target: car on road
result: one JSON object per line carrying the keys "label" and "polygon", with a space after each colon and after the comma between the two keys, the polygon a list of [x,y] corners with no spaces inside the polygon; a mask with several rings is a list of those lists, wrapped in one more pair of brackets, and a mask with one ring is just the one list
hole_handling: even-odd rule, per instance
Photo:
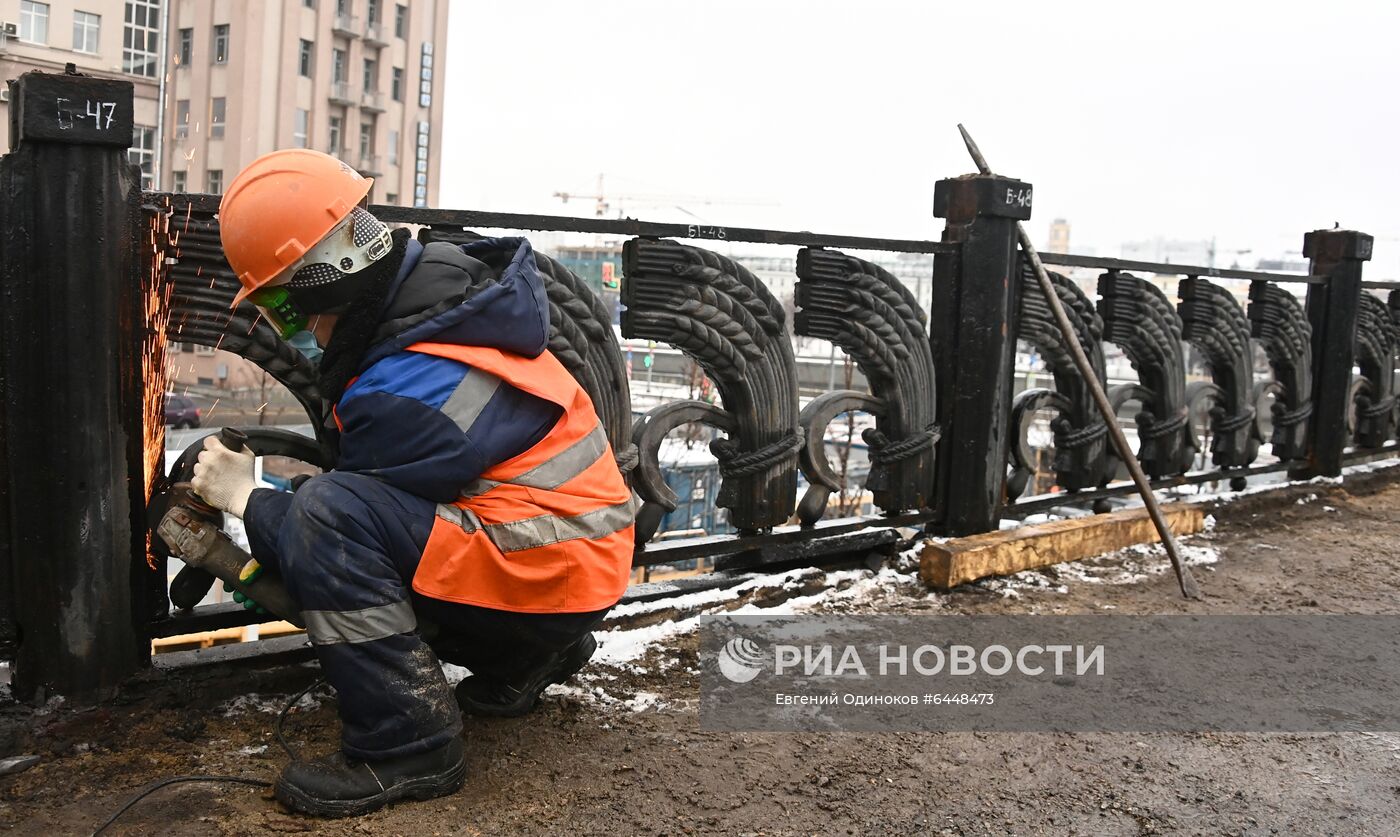
{"label": "car on road", "polygon": [[201,410],[192,399],[186,396],[167,394],[165,398],[164,417],[165,424],[179,429],[199,427],[201,422]]}

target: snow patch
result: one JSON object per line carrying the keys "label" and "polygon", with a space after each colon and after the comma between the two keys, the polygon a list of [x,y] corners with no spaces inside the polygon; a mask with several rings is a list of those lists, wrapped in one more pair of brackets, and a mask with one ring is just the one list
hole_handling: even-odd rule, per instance
{"label": "snow patch", "polygon": [[[255,712],[267,714],[281,713],[291,695],[263,695],[251,693],[235,697],[221,704],[215,709],[225,717],[229,717]],[[319,708],[323,699],[314,695],[314,691],[301,696],[293,707],[299,711],[309,711]]]}
{"label": "snow patch", "polygon": [[[1070,583],[1113,585],[1133,584],[1171,571],[1171,565],[1161,544],[1138,544],[1113,553],[1021,572],[1008,576],[983,579],[974,583],[977,587],[1009,599],[1020,599],[1022,592],[1039,591],[1068,594]],[[1214,546],[1207,543],[1180,542],[1179,547],[1183,563],[1188,566],[1208,566],[1219,562],[1221,554]]]}

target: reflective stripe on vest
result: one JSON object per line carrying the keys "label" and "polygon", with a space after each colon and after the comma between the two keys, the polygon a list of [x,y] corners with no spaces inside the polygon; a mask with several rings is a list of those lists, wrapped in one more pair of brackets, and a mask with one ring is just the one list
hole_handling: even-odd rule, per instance
{"label": "reflective stripe on vest", "polygon": [[500,385],[500,378],[478,369],[471,369],[439,409],[450,418],[463,433],[468,432]]}
{"label": "reflective stripe on vest", "polygon": [[416,616],[410,602],[403,601],[381,606],[352,611],[330,611],[308,610],[302,612],[309,638],[313,644],[322,645],[345,643],[363,643],[413,631],[417,628]]}
{"label": "reflective stripe on vest", "polygon": [[451,505],[439,505],[437,516],[456,525],[468,534],[480,530],[503,552],[519,551],[581,538],[595,539],[609,535],[633,524],[638,504],[632,496],[626,501],[569,517],[547,514],[506,523],[483,524],[470,509]]}
{"label": "reflective stripe on vest", "polygon": [[[607,437],[603,425],[599,422],[589,434],[550,460],[506,481],[512,484],[545,489],[557,488],[580,474],[609,452]],[[478,496],[503,483],[479,478],[468,485],[462,492],[462,498]]]}
{"label": "reflective stripe on vest", "polygon": [[[605,431],[586,393],[551,353],[530,359],[493,349],[421,342],[406,349],[456,360],[473,367],[458,389],[474,388],[470,399],[465,392],[458,402],[464,406],[489,400],[488,381],[503,382],[561,407],[564,413],[540,442],[518,456],[491,467],[464,489],[455,502],[438,506],[436,521],[413,581],[415,591],[434,598],[520,612],[588,612],[613,605],[625,589],[631,572],[633,524],[637,503],[618,470]],[[467,417],[465,410],[451,416],[460,428]]]}

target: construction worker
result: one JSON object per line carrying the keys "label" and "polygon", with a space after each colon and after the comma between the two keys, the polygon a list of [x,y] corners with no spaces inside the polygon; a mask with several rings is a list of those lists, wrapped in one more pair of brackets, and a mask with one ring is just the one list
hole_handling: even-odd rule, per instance
{"label": "construction worker", "polygon": [[[221,238],[227,260],[243,286],[234,304],[248,298],[306,355],[317,359],[328,432],[338,443],[337,467],[304,483],[293,495],[255,487],[252,452],[227,450],[211,435],[199,457],[192,485],[210,503],[244,520],[255,559],[280,574],[300,608],[325,675],[338,692],[343,748],[329,757],[287,765],[275,786],[276,797],[291,808],[322,816],[358,816],[399,798],[427,799],[456,791],[465,778],[460,711],[509,717],[531,711],[544,689],[577,673],[597,648],[590,631],[622,594],[630,573],[635,507],[589,397],[547,349],[548,301],[528,240],[513,238],[421,245],[404,230],[392,232],[361,206],[373,183],[331,156],[299,148],[274,152],[255,160],[232,181],[220,205]],[[465,666],[473,673],[451,692],[438,658]]]}

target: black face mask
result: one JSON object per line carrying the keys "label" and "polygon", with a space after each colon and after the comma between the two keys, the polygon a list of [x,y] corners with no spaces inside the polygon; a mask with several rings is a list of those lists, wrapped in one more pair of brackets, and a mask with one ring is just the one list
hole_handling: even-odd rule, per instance
{"label": "black face mask", "polygon": [[394,261],[392,251],[389,255],[373,263],[358,273],[344,275],[334,282],[299,288],[291,284],[281,286],[291,294],[298,308],[307,315],[332,313],[354,302],[382,279],[386,271],[390,279],[396,274],[400,260]]}
{"label": "black face mask", "polygon": [[[318,313],[335,313],[340,315],[319,366],[318,387],[328,409],[338,401],[350,379],[360,372],[360,364],[371,343],[384,311],[390,289],[402,265],[411,233],[403,229],[392,232],[393,245],[390,253],[354,276],[359,293]],[[338,295],[318,298],[311,304],[333,301],[343,298]],[[302,304],[301,292],[295,292],[298,305]],[[329,287],[343,284],[337,281]]]}

